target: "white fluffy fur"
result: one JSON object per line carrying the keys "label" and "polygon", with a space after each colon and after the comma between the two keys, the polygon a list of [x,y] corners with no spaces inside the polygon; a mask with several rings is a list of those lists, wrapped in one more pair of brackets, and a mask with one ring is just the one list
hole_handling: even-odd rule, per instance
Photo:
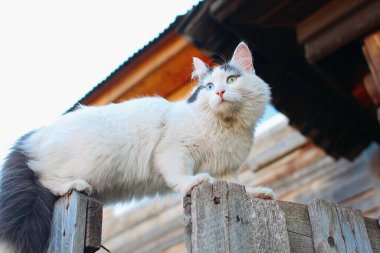
{"label": "white fluffy fur", "polygon": [[14,247],[8,243],[4,241],[1,241],[0,244],[0,252],[3,253],[14,253],[15,251]]}
{"label": "white fluffy fur", "polygon": [[[235,175],[242,162],[246,159],[253,141],[253,132],[257,121],[263,114],[265,105],[268,101],[270,96],[268,85],[251,71],[247,70],[244,65],[240,66],[235,54],[231,61],[241,74],[233,84],[226,84],[226,78],[232,74],[218,67],[200,79],[202,85],[211,82],[215,85],[215,89],[225,89],[223,99],[212,91],[201,89],[196,100],[192,103],[182,102],[173,103],[158,97],[134,99],[123,103],[96,107],[85,107],[61,117],[57,122],[39,129],[29,138],[24,147],[28,154],[33,160],[29,161],[30,168],[34,171],[43,185],[56,195],[63,195],[72,190],[84,191],[108,202],[163,193],[173,190],[185,194],[202,181],[213,181],[215,177],[236,182]],[[252,188],[247,190],[258,197],[273,198],[273,192],[267,188]],[[242,42],[237,49],[239,57],[248,57],[252,60],[247,46]],[[197,61],[196,72],[204,74],[203,62]]]}

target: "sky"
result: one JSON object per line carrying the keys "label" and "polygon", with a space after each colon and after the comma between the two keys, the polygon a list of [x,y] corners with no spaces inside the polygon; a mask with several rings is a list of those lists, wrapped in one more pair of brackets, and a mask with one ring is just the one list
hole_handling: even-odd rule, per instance
{"label": "sky", "polygon": [[200,0],[165,0],[157,1],[149,0],[127,1],[111,0],[107,1],[89,0],[68,0],[62,1],[40,0],[14,0],[10,1],[0,0],[0,113],[1,117],[0,130],[0,162],[5,157],[10,147],[21,135],[50,122],[56,119],[134,53],[154,38],[172,22],[177,15],[183,14]]}

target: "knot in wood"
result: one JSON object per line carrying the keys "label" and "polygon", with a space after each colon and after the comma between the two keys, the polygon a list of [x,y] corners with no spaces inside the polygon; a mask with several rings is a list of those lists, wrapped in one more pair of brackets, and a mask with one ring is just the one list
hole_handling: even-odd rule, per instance
{"label": "knot in wood", "polygon": [[220,197],[214,197],[214,204],[220,204]]}
{"label": "knot in wood", "polygon": [[330,247],[334,247],[335,245],[335,241],[333,237],[331,236],[328,237],[328,242],[330,246]]}

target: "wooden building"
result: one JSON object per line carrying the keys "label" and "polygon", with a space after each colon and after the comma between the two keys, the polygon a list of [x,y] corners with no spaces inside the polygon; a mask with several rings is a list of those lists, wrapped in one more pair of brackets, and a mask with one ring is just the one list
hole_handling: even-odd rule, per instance
{"label": "wooden building", "polygon": [[[273,187],[279,199],[295,202],[306,203],[315,198],[323,199],[362,210],[365,216],[376,217],[380,212],[380,149],[378,145],[380,140],[379,110],[380,96],[380,1],[353,0],[341,1],[318,0],[314,1],[248,1],[206,0],[196,6],[184,16],[180,17],[166,30],[123,64],[78,102],[87,105],[100,105],[146,95],[159,95],[173,101],[186,97],[195,85],[190,78],[192,69],[191,64],[192,57],[199,57],[206,61],[218,61],[220,54],[230,57],[233,49],[241,40],[246,41],[253,50],[256,73],[271,85],[273,96],[273,105],[282,113],[262,125],[250,155],[241,168],[240,180],[247,185],[267,185]],[[166,198],[146,201],[127,211],[117,214],[112,207],[105,209],[103,231],[103,244],[113,252],[185,252],[181,205],[178,198]]]}

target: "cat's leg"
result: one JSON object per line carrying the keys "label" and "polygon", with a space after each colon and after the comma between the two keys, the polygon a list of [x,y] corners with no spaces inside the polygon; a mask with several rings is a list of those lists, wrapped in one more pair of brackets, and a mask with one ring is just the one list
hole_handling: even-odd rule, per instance
{"label": "cat's leg", "polygon": [[[246,190],[247,193],[252,196],[257,198],[268,199],[275,199],[275,195],[272,189],[268,187],[264,187],[260,186],[257,187],[245,186]],[[217,178],[223,181],[232,182],[232,183],[241,184],[237,178],[237,176],[232,174],[227,174]]]}
{"label": "cat's leg", "polygon": [[184,195],[188,194],[195,186],[201,183],[206,181],[212,183],[214,183],[216,180],[207,173],[200,173],[193,176],[193,169],[195,164],[193,160],[188,156],[179,153],[178,150],[172,150],[168,149],[156,156],[156,167],[159,172],[164,178],[168,186],[175,191],[180,193]]}
{"label": "cat's leg", "polygon": [[[55,163],[57,163],[54,159],[52,160],[47,159],[43,160],[32,160],[28,161],[28,165],[35,174],[39,182],[52,193],[57,196],[63,196],[74,191],[80,192],[85,194],[89,196],[92,192],[92,186],[85,180],[80,178],[76,173],[80,169],[68,169],[64,166],[60,167]],[[70,168],[74,168],[76,166],[69,166]],[[59,169],[50,169],[52,168],[61,168]]]}
{"label": "cat's leg", "polygon": [[40,179],[39,180],[43,186],[50,190],[54,195],[59,196],[63,196],[74,191],[80,192],[90,196],[92,192],[92,186],[88,184],[85,180],[80,179],[76,179],[54,178],[50,177],[48,178],[45,177]]}
{"label": "cat's leg", "polygon": [[217,181],[207,173],[201,173],[199,174],[194,175],[180,174],[173,174],[164,176],[168,185],[175,191],[176,191],[184,195],[188,194],[193,188],[203,182],[206,182],[213,183]]}

